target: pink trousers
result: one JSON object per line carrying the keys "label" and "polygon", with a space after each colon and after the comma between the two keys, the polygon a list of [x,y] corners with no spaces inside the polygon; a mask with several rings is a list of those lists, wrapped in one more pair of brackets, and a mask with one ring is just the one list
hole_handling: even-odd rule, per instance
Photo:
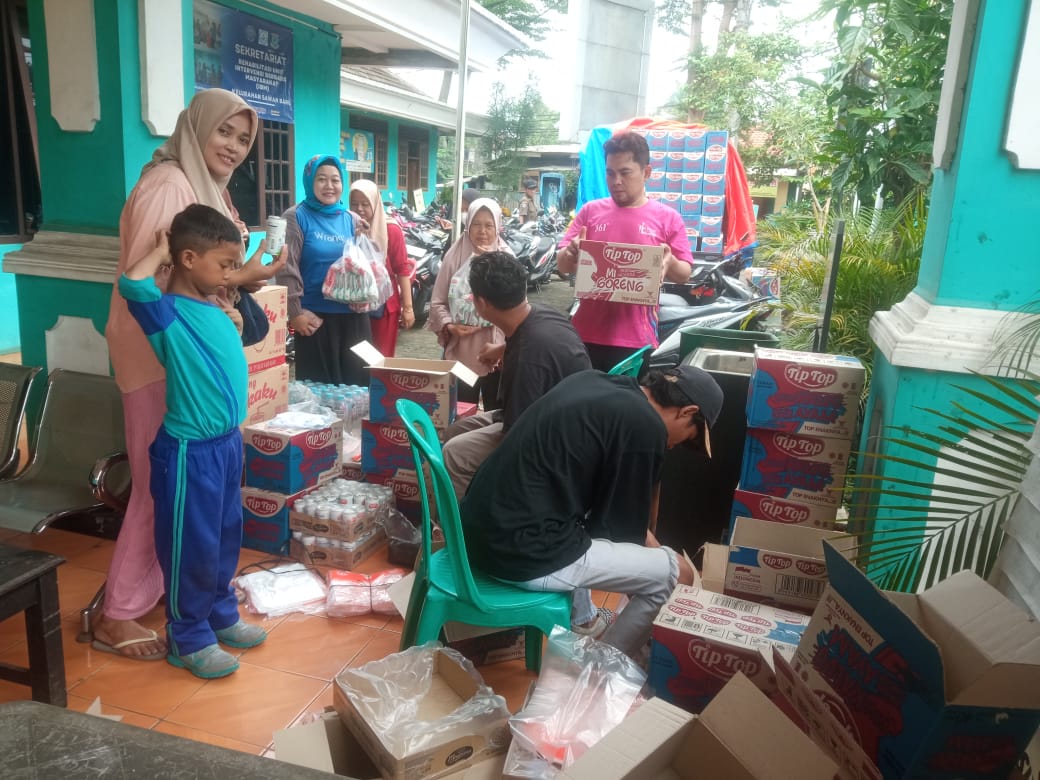
{"label": "pink trousers", "polygon": [[139,618],[153,609],[164,592],[162,573],[155,552],[153,501],[150,490],[150,465],[149,448],[154,440],[165,414],[165,381],[160,381],[122,395],[127,449],[132,481],[131,496],[116,543],[108,574],[103,612],[111,620],[129,620]]}

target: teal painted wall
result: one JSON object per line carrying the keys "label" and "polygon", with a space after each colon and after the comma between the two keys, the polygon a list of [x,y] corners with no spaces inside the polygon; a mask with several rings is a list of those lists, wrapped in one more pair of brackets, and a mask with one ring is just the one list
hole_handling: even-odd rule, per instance
{"label": "teal painted wall", "polygon": [[1030,228],[1036,221],[1040,195],[1040,171],[1015,170],[1003,148],[1008,114],[1029,0],[1001,0],[982,3],[965,102],[967,106],[951,170],[935,172],[928,226],[917,291],[930,302],[943,305],[1010,310],[1036,299],[1040,275]]}
{"label": "teal painted wall", "polygon": [[[20,351],[20,343],[18,313],[18,307],[15,275],[7,273],[0,273],[0,354]],[[22,244],[1,244],[0,249],[0,265],[6,253],[21,249]]]}

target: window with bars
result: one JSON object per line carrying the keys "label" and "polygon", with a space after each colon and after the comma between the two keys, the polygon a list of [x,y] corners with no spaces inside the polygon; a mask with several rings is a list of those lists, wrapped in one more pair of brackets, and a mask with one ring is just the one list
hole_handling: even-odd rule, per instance
{"label": "window with bars", "polygon": [[235,171],[228,186],[229,192],[243,222],[253,229],[260,229],[268,215],[279,216],[295,202],[293,197],[295,177],[293,161],[294,137],[293,125],[269,120],[260,120],[256,142],[246,159]]}

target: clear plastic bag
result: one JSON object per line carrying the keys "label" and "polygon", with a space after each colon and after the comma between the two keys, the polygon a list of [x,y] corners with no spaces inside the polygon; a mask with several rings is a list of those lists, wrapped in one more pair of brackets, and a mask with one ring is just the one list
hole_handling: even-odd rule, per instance
{"label": "clear plastic bag", "polygon": [[328,589],[326,605],[326,614],[330,617],[345,617],[365,615],[372,611],[370,576],[349,571],[337,570],[331,570],[327,573]]}
{"label": "clear plastic bag", "polygon": [[[483,681],[473,664],[456,651],[442,647],[438,642],[430,642],[365,664],[361,667],[345,669],[336,679],[336,684],[377,735],[386,749],[395,757],[402,757],[491,728],[509,716],[504,698],[494,693]],[[433,720],[423,720],[421,706],[431,689],[440,654],[461,667],[478,685],[473,695],[453,711]],[[503,728],[492,737],[504,748],[509,732]]]}
{"label": "clear plastic bag", "polygon": [[475,308],[469,278],[472,257],[470,257],[452,277],[449,284],[448,303],[453,322],[469,326],[486,327],[492,324],[480,317]]}
{"label": "clear plastic bag", "polygon": [[352,310],[361,313],[373,311],[385,304],[392,294],[392,283],[386,267],[383,253],[365,236],[356,236],[355,240],[345,245],[343,256],[329,267],[322,288],[322,294],[327,299],[350,305]]}
{"label": "clear plastic bag", "polygon": [[540,674],[522,710],[509,720],[514,741],[504,771],[511,776],[544,779],[554,778],[559,770],[571,764],[623,720],[633,706],[638,703],[647,675],[626,655],[612,646],[557,626],[550,635]]}
{"label": "clear plastic bag", "polygon": [[388,593],[388,587],[399,581],[409,573],[407,569],[394,567],[373,573],[369,577],[371,588],[371,608],[374,613],[395,616],[399,613]]}
{"label": "clear plastic bag", "polygon": [[269,617],[274,617],[296,612],[311,614],[321,614],[325,611],[327,591],[324,581],[315,571],[298,562],[255,571],[236,577],[235,584],[245,595],[245,604],[248,611]]}

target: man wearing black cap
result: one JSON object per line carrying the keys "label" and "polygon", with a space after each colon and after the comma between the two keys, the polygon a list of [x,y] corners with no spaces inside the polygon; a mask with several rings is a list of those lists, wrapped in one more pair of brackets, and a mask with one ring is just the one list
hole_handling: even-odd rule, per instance
{"label": "man wearing black cap", "polygon": [[666,449],[685,443],[710,453],[710,430],[722,408],[722,391],[712,377],[701,369],[685,366],[665,371],[651,371],[642,381],[588,370],[569,376],[525,410],[475,475],[460,508],[470,563],[476,568],[531,590],[575,592],[571,623],[582,626],[597,618],[587,590],[591,588],[627,594],[630,602],[601,638],[635,658],[649,639],[652,622],[677,583],[693,584],[694,570],[679,554],[658,544],[651,530],[656,508],[659,475]]}
{"label": "man wearing black cap", "polygon": [[536,202],[537,184],[534,180],[527,180],[524,185],[525,189],[524,194],[517,208],[517,214],[522,224],[536,220],[538,211]]}

